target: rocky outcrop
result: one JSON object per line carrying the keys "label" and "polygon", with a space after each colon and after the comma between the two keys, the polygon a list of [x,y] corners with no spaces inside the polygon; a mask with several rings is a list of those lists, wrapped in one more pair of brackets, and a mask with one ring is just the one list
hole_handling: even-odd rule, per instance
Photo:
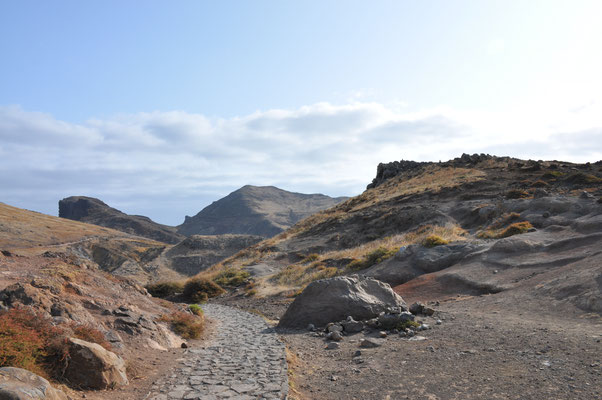
{"label": "rocky outcrop", "polygon": [[264,237],[251,235],[235,235],[227,234],[225,235],[207,236],[194,235],[186,239],[166,252],[165,257],[169,260],[171,268],[181,274],[192,276],[203,270],[204,270],[228,257],[233,255],[241,250],[261,241]]}
{"label": "rocky outcrop", "polygon": [[36,399],[53,400],[68,400],[68,398],[61,390],[53,388],[47,380],[29,371],[23,369],[10,367],[0,368],[0,400],[32,400]]}
{"label": "rocky outcrop", "polygon": [[289,192],[272,186],[261,187],[247,185],[206,207],[193,217],[187,216],[183,224],[178,227],[178,233],[188,236],[197,234],[202,235],[240,234],[258,235],[264,237],[271,237],[290,227],[299,221],[317,212],[331,207],[345,200],[345,197],[333,198],[320,194],[305,194]]}
{"label": "rocky outcrop", "polygon": [[69,350],[70,360],[67,368],[65,371],[65,378],[71,382],[85,388],[98,389],[114,388],[119,386],[123,386],[129,384],[126,374],[125,362],[120,357],[97,344],[88,342],[74,338],[69,338]]}
{"label": "rocky outcrop", "polygon": [[129,215],[122,212],[109,206],[100,200],[95,198],[80,196],[72,196],[59,201],[59,217],[93,224],[148,238],[166,243],[175,244],[184,238],[177,234],[175,227],[168,226],[157,223],[145,216]]}
{"label": "rocky outcrop", "polygon": [[343,320],[349,316],[357,320],[369,319],[377,316],[391,307],[396,307],[404,310],[408,308],[400,296],[393,292],[389,285],[372,278],[355,275],[350,275],[315,281],[308,285],[289,307],[279,322],[279,327],[290,328],[304,328],[310,324],[321,326],[333,321]]}

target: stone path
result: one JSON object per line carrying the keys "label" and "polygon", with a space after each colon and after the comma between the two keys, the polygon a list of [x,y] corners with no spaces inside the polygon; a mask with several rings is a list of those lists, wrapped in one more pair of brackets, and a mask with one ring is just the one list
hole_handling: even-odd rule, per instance
{"label": "stone path", "polygon": [[184,361],[170,375],[154,384],[151,392],[145,398],[151,400],[194,399],[210,400],[215,399],[286,399],[288,392],[288,380],[285,347],[276,334],[260,316],[222,305],[208,304],[202,306],[206,316],[218,322],[215,337],[203,348],[189,350]]}

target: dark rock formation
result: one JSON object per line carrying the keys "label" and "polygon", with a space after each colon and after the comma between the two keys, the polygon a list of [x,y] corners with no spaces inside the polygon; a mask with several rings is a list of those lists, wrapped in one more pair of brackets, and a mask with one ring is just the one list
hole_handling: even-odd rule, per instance
{"label": "dark rock formation", "polygon": [[362,320],[377,317],[379,313],[384,312],[391,307],[398,307],[404,310],[408,308],[403,299],[393,291],[389,285],[372,278],[355,275],[350,275],[315,281],[308,285],[289,307],[279,322],[279,327],[290,328],[303,328],[311,324],[318,326],[323,326],[330,322],[343,320],[349,316],[358,320]]}
{"label": "dark rock formation", "polygon": [[144,216],[130,215],[124,213],[107,205],[99,199],[80,196],[72,196],[59,201],[59,217],[93,224],[110,228],[159,241],[174,244],[183,239],[181,235],[177,234],[175,227],[159,224]]}
{"label": "dark rock formation", "polygon": [[203,235],[238,234],[247,234],[271,237],[290,227],[299,221],[317,212],[331,207],[345,200],[345,197],[333,198],[320,194],[305,194],[289,192],[272,186],[260,187],[247,185],[206,207],[193,217],[187,216],[183,224],[178,227],[178,233],[188,236],[196,234]]}
{"label": "dark rock formation", "polygon": [[195,235],[191,236],[178,244],[166,252],[166,257],[170,262],[170,268],[184,275],[194,275],[203,270],[206,269],[241,250],[261,241],[264,237],[249,235],[235,235],[228,234],[224,235],[208,236]]}

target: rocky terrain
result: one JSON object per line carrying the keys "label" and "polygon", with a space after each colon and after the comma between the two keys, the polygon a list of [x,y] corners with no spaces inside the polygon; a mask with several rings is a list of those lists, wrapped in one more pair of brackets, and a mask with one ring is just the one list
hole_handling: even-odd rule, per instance
{"label": "rocky terrain", "polygon": [[[150,398],[162,399],[240,397],[283,397],[284,366],[288,365],[289,399],[384,399],[590,399],[602,397],[602,162],[579,164],[556,161],[535,161],[485,155],[467,155],[442,163],[397,162],[378,165],[377,176],[364,193],[308,217],[275,236],[261,241],[258,236],[192,236],[173,246],[100,227],[32,213],[6,206],[0,207],[0,299],[5,309],[25,300],[56,320],[90,321],[110,339],[114,331],[122,341],[114,340],[116,356],[136,361],[142,349],[165,348],[170,345],[161,321],[155,316],[171,303],[154,303],[137,282],[176,280],[197,273],[196,279],[210,279],[225,271],[233,278],[226,294],[212,299],[205,309],[214,322],[203,344],[189,343],[189,349],[164,352],[165,369],[157,367],[161,357],[151,352],[137,361],[147,364],[149,380],[117,389],[123,399]],[[229,308],[234,307],[262,315],[275,329],[268,328],[260,318]],[[287,364],[283,358],[276,334],[287,344]],[[243,214],[236,214],[243,225],[249,221]],[[89,398],[106,400],[100,391]],[[269,379],[277,370],[278,382]]]}
{"label": "rocky terrain", "polygon": [[319,211],[329,208],[346,199],[342,197],[338,198],[333,198],[320,194],[305,194],[289,192],[272,186],[261,187],[247,185],[235,191],[206,207],[193,217],[187,216],[183,224],[178,227],[178,233],[188,236],[193,234],[206,235],[235,234],[245,234],[271,237],[287,229],[299,221]]}
{"label": "rocky terrain", "polygon": [[136,215],[129,215],[109,206],[100,200],[95,198],[80,196],[72,196],[59,201],[59,217],[93,224],[110,228],[131,234],[140,236],[167,243],[174,244],[184,239],[184,236],[178,234],[175,227],[168,226],[157,223],[153,221],[148,217]]}
{"label": "rocky terrain", "polygon": [[[417,163],[404,161],[379,165],[377,177],[363,194],[303,220],[290,229],[221,263],[225,268],[243,268],[254,274],[256,297],[247,297],[241,290],[217,301],[259,311],[288,327],[291,302],[312,288],[312,281],[357,273],[388,283],[408,302],[423,301],[435,314],[415,318],[431,329],[409,335],[407,331],[383,330],[381,325],[364,323],[360,333],[347,333],[343,327],[341,341],[335,341],[320,315],[328,312],[317,302],[294,307],[314,311],[316,332],[300,326],[280,331],[296,358],[292,363],[294,395],[303,398],[409,398],[413,399],[522,398],[536,399],[565,398],[587,399],[600,397],[602,309],[602,163],[577,164],[555,161],[530,161],[484,155],[466,155],[444,163]],[[362,348],[368,338],[377,340],[374,348]],[[344,326],[339,316],[329,321]]]}
{"label": "rocky terrain", "polygon": [[[26,351],[28,345],[41,345],[35,329],[58,337],[63,336],[69,357],[59,377],[51,376],[66,384],[62,390],[72,398],[77,388],[102,389],[120,387],[149,376],[145,363],[148,358],[172,348],[179,348],[184,340],[172,332],[168,323],[161,319],[161,315],[171,315],[179,308],[171,303],[157,301],[149,296],[146,290],[134,280],[113,275],[87,255],[78,250],[78,246],[86,246],[99,241],[111,241],[121,243],[122,251],[134,253],[137,246],[165,246],[156,242],[141,243],[139,239],[118,231],[44,215],[0,204],[0,316],[4,335],[0,340],[3,351],[2,357],[18,357],[19,351]],[[4,377],[0,385],[0,393],[20,381],[36,382],[37,387],[44,387],[44,381],[29,378],[20,370],[2,368],[0,374]],[[20,333],[23,347],[13,348],[8,337]],[[31,329],[19,333],[19,324],[31,325]],[[20,315],[35,315],[34,321],[28,317],[20,323]]]}

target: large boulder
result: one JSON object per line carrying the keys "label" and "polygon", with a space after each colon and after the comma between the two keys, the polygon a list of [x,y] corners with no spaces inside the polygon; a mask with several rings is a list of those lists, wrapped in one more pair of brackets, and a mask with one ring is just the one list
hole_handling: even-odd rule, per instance
{"label": "large boulder", "polygon": [[47,380],[29,371],[23,369],[10,367],[0,368],[0,400],[32,400],[36,399],[55,400],[68,400],[68,397],[60,390],[53,388]]}
{"label": "large boulder", "polygon": [[99,389],[113,388],[129,384],[126,374],[126,367],[124,361],[114,353],[107,350],[97,344],[70,337],[69,342],[69,353],[71,358],[68,366],[65,372],[65,377],[72,383],[84,388]]}
{"label": "large boulder", "polygon": [[372,278],[355,275],[350,275],[315,281],[308,285],[289,307],[280,321],[279,326],[287,328],[302,328],[311,323],[317,326],[323,326],[330,322],[343,320],[350,316],[357,320],[363,320],[375,317],[390,307],[400,307],[404,310],[408,309],[403,299],[393,291],[389,285]]}

